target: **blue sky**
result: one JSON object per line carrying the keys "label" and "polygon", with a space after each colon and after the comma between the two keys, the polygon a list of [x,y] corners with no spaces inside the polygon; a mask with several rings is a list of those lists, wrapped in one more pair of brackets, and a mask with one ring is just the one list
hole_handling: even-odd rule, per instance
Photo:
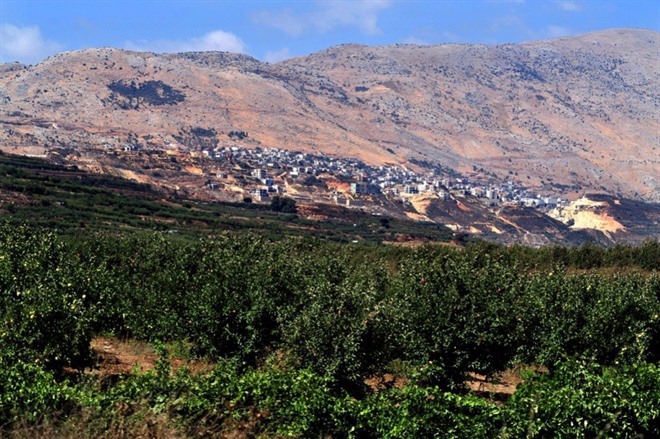
{"label": "blue sky", "polygon": [[0,0],[0,62],[38,62],[47,56],[61,51],[104,46],[159,52],[174,52],[194,50],[217,50],[245,53],[261,60],[272,62],[317,51],[342,43],[377,45],[400,43],[432,44],[451,43],[509,43],[573,35],[609,28],[634,27],[660,31],[660,0],[589,1],[573,0],[339,0],[278,1],[254,0],[233,1],[221,0],[132,0],[98,0],[76,1],[40,0]]}

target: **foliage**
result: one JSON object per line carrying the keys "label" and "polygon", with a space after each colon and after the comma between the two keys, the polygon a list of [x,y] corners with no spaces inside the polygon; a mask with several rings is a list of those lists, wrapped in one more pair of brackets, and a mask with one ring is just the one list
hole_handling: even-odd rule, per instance
{"label": "foliage", "polygon": [[273,211],[287,213],[296,213],[297,211],[296,207],[296,203],[294,199],[288,197],[274,196],[271,201],[271,208]]}
{"label": "foliage", "polygon": [[352,437],[363,438],[409,438],[434,437],[469,438],[490,438],[497,437],[504,419],[502,411],[498,406],[479,397],[470,395],[463,396],[458,394],[443,391],[436,387],[424,387],[411,384],[399,389],[392,389],[372,396],[358,404],[357,420],[350,433]]}
{"label": "foliage", "polygon": [[435,386],[420,385],[412,381],[400,388],[391,388],[357,400],[331,390],[329,379],[306,369],[283,369],[272,363],[258,369],[242,369],[233,362],[221,362],[209,373],[196,375],[184,368],[173,373],[168,357],[161,357],[154,371],[124,377],[111,386],[93,380],[59,381],[38,366],[18,362],[0,370],[0,432],[42,422],[64,425],[77,419],[86,423],[86,436],[97,437],[122,425],[136,425],[157,416],[187,437],[218,436],[237,430],[257,437],[322,437],[393,438],[441,437],[462,438],[555,437],[559,438],[657,436],[660,417],[660,371],[656,365],[644,363],[618,368],[605,367],[581,360],[566,359],[557,364],[553,372],[529,378],[505,405],[498,404],[474,395],[449,392]]}
{"label": "foliage", "polygon": [[71,408],[74,390],[68,383],[59,383],[51,372],[46,371],[38,365],[28,363],[19,360],[4,364],[0,368],[0,426],[21,421],[34,423],[41,419],[51,416],[56,412],[63,412]]}
{"label": "foliage", "polygon": [[138,109],[140,104],[148,104],[157,106],[164,105],[175,105],[185,100],[185,95],[180,91],[161,81],[148,80],[142,83],[138,83],[134,81],[114,81],[107,86],[113,92],[109,98],[110,102],[116,102],[124,109]]}
{"label": "foliage", "polygon": [[432,364],[437,367],[436,384],[447,387],[461,385],[468,370],[491,375],[519,362],[551,364],[563,355],[586,355],[602,364],[629,363],[642,360],[657,361],[660,277],[657,273],[571,274],[561,267],[541,273],[518,264],[497,247],[476,246],[460,251],[433,246],[412,250],[395,249],[355,253],[350,247],[295,240],[273,241],[257,235],[223,235],[196,241],[167,238],[161,234],[92,238],[68,244],[49,232],[5,224],[0,229],[0,279],[3,352],[30,361],[38,360],[52,366],[82,366],[89,355],[88,345],[93,333],[106,331],[147,340],[183,341],[192,344],[194,354],[211,358],[236,358],[248,365],[257,365],[278,349],[287,353],[290,362],[336,379],[341,386],[360,386],[366,376],[383,371],[397,359],[412,364]]}
{"label": "foliage", "polygon": [[237,130],[233,130],[227,133],[229,138],[242,140],[248,137],[248,133],[244,131]]}
{"label": "foliage", "polygon": [[334,378],[340,385],[353,392],[361,392],[364,378],[383,369],[392,358],[395,333],[390,325],[387,306],[384,302],[385,292],[385,274],[376,268],[352,271],[345,255],[325,257],[323,263],[309,258],[305,265],[309,267],[301,280],[302,288],[296,289],[293,305],[282,323],[283,346],[299,364],[311,367],[317,373]]}
{"label": "foliage", "polygon": [[[263,370],[249,370],[242,375],[231,364],[221,364],[208,376],[202,379],[193,379],[197,384],[186,389],[186,393],[180,393],[171,410],[184,420],[187,429],[197,429],[201,426],[210,431],[243,423],[252,423],[253,432],[269,435],[285,436],[317,436],[328,433],[334,428],[333,413],[334,406],[343,402],[333,397],[326,384],[327,380],[305,369],[294,371],[286,371],[270,368]],[[176,379],[180,380],[186,375],[181,375]]]}
{"label": "foliage", "polygon": [[642,363],[616,368],[606,367],[579,360],[560,362],[551,374],[539,376],[521,386],[508,403],[508,424],[506,431],[510,437],[542,437],[565,438],[610,437],[632,437],[636,435],[656,437],[660,434],[660,370],[657,365]]}
{"label": "foliage", "polygon": [[[294,238],[276,240],[256,234],[220,234],[196,240],[160,234],[86,235],[74,241],[45,230],[5,223],[0,226],[0,413],[3,422],[39,422],[39,415],[74,417],[86,412],[101,430],[126,417],[136,420],[148,413],[163,416],[191,435],[245,428],[265,436],[418,437],[441,435],[452,437],[558,437],[628,436],[641,432],[655,435],[660,403],[658,361],[660,338],[660,275],[654,271],[575,270],[560,263],[545,269],[533,261],[547,251],[561,259],[566,255],[561,250],[506,248],[480,243],[460,249],[428,245],[417,249],[360,247]],[[154,372],[139,374],[101,385],[87,378],[63,379],[64,367],[83,368],[91,361],[90,339],[101,332],[155,342],[173,342],[188,345],[192,355],[218,364],[211,373],[196,375],[181,369],[174,373],[164,353]],[[530,380],[503,406],[467,394],[464,385],[468,371],[491,376],[517,364],[545,364],[550,372]],[[364,383],[388,373],[405,374],[406,386],[374,392]],[[636,251],[653,254],[654,244],[645,244]]]}
{"label": "foliage", "polygon": [[429,249],[421,249],[413,257],[405,259],[400,271],[393,281],[394,303],[398,304],[398,311],[392,313],[400,322],[404,342],[402,348],[406,359],[435,365],[442,376],[435,376],[439,384],[450,386],[463,383],[465,371],[474,370],[487,374],[504,369],[515,357],[516,349],[521,348],[523,330],[511,308],[513,298],[522,286],[515,267],[508,267],[479,251],[470,251],[459,254],[447,254],[434,257],[428,254]]}
{"label": "foliage", "polygon": [[36,233],[24,227],[15,228],[7,225],[0,225],[0,368],[18,359],[56,369],[62,366],[82,367],[90,358],[89,346],[99,304],[105,292],[101,272],[91,273],[77,255],[69,254],[62,243],[51,233],[43,231]]}

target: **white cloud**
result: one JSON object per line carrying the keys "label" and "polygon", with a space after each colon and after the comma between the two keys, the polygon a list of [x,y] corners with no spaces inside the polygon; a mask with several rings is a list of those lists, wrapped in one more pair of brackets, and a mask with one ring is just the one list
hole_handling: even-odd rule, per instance
{"label": "white cloud", "polygon": [[145,51],[150,51],[160,53],[186,52],[195,51],[221,51],[237,53],[246,53],[246,46],[242,40],[237,36],[231,33],[220,30],[214,30],[200,37],[184,40],[158,40],[148,41],[142,40],[137,42],[129,41],[124,44],[125,48],[130,50]]}
{"label": "white cloud", "polygon": [[61,50],[61,45],[53,41],[48,40],[43,37],[38,26],[32,26],[20,27],[10,24],[4,23],[0,25],[0,62],[18,61],[28,63],[39,62],[44,58]]}
{"label": "white cloud", "polygon": [[285,47],[281,49],[276,51],[268,51],[264,57],[264,61],[270,63],[274,63],[288,59],[292,57],[288,47]]}
{"label": "white cloud", "polygon": [[349,1],[317,0],[315,10],[306,14],[297,14],[289,9],[278,11],[260,11],[255,13],[252,18],[257,23],[279,29],[292,36],[299,36],[305,33],[312,32],[324,33],[342,27],[355,27],[367,34],[377,34],[381,33],[378,23],[378,14],[384,9],[388,8],[391,4],[391,0],[357,0]]}
{"label": "white cloud", "polygon": [[319,31],[324,32],[331,30],[337,27],[357,27],[367,34],[376,34],[381,32],[377,25],[378,13],[383,9],[390,7],[390,0],[361,0],[359,1],[344,2],[332,1],[325,1],[321,3],[322,9],[313,15],[312,21],[314,25]]}
{"label": "white cloud", "polygon": [[560,26],[552,25],[548,27],[547,31],[547,35],[552,38],[555,38],[567,36],[572,34],[572,32],[568,29]]}
{"label": "white cloud", "polygon": [[559,7],[559,8],[565,11],[572,12],[576,12],[581,10],[581,6],[577,3],[575,1],[563,0],[559,0],[554,3]]}

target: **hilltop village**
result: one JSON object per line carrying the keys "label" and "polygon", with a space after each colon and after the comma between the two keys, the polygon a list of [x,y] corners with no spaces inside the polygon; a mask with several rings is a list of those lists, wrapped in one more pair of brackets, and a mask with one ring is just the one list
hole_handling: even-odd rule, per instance
{"label": "hilltop village", "polygon": [[[370,166],[358,160],[334,158],[323,154],[312,154],[273,148],[247,148],[240,146],[222,146],[212,149],[205,149],[189,152],[193,160],[206,165],[204,186],[207,192],[229,190],[242,195],[244,201],[269,202],[274,195],[285,195],[301,201],[325,202],[353,207],[367,207],[377,196],[409,203],[412,196],[428,194],[437,196],[444,201],[471,196],[480,200],[484,205],[493,206],[512,204],[546,210],[561,206],[565,201],[555,196],[538,194],[517,186],[512,182],[497,182],[491,177],[475,173],[465,176],[425,163],[422,171],[415,171],[402,165]],[[128,146],[123,149],[128,153],[137,151],[135,147]]]}

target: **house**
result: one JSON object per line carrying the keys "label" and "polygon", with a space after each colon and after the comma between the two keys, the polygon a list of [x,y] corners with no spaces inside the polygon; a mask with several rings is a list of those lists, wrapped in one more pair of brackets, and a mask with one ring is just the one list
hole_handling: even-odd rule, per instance
{"label": "house", "polygon": [[403,193],[406,194],[410,195],[419,194],[419,190],[417,186],[415,185],[405,185],[404,188]]}
{"label": "house", "polygon": [[335,204],[341,205],[345,205],[347,200],[345,197],[339,194],[335,193],[334,195],[333,193],[332,199]]}
{"label": "house", "polygon": [[363,207],[364,205],[364,200],[352,199],[347,198],[346,201],[346,207]]}
{"label": "house", "polygon": [[528,207],[538,207],[542,204],[542,200],[536,198],[526,197],[527,198],[522,198],[520,201],[521,205]]}
{"label": "house", "polygon": [[483,190],[480,188],[476,187],[472,187],[469,192],[470,194],[471,195],[475,197],[482,197],[483,195]]}
{"label": "house", "polygon": [[263,169],[253,169],[251,173],[251,176],[258,179],[265,179],[267,176],[267,172]]}
{"label": "house", "polygon": [[381,193],[381,188],[377,185],[366,183],[357,183],[353,182],[355,183],[351,183],[350,190],[351,194],[355,195],[357,194],[376,195]]}
{"label": "house", "polygon": [[431,185],[426,182],[425,182],[417,185],[417,187],[418,193],[422,193],[431,192],[433,188]]}
{"label": "house", "polygon": [[253,190],[252,189],[251,194],[256,201],[265,201],[269,199],[270,198],[269,193],[267,188],[257,188]]}

